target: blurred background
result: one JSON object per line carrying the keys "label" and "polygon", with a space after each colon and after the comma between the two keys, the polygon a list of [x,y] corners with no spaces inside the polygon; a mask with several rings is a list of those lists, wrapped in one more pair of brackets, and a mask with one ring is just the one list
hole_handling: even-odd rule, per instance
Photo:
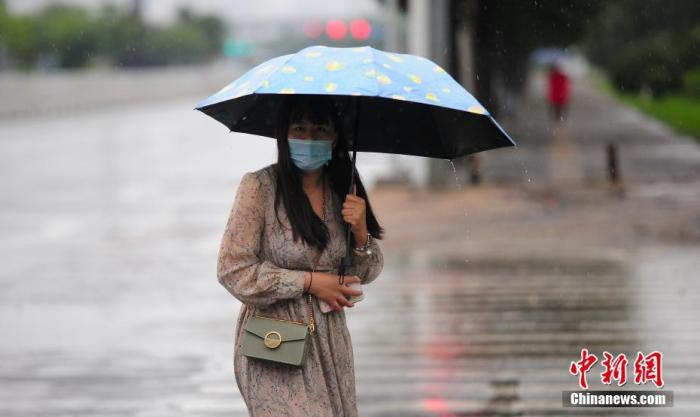
{"label": "blurred background", "polygon": [[[687,0],[531,1],[485,0],[297,0],[186,0],[0,0],[0,249],[4,266],[0,272],[0,416],[247,416],[233,376],[233,332],[240,305],[216,280],[216,255],[240,177],[277,160],[274,140],[231,132],[192,107],[263,60],[316,44],[335,46],[369,45],[384,50],[426,56],[443,67],[491,111],[519,146],[451,160],[358,153],[358,168],[387,237],[380,243],[386,259],[382,275],[365,289],[365,299],[346,315],[353,339],[359,411],[362,416],[455,416],[648,415],[695,416],[700,410],[700,323],[700,146],[700,2]],[[624,387],[602,385],[600,361],[587,376],[591,389],[658,389],[653,385],[633,383],[635,354],[662,351],[664,389],[674,393],[674,407],[651,409],[562,409],[561,390],[578,390],[578,377],[568,372],[583,347],[602,360],[604,351],[628,355],[628,381]]]}

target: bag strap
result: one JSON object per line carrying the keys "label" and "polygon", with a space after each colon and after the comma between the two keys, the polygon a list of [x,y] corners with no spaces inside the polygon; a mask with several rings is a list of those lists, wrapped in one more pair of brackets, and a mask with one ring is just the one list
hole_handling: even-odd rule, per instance
{"label": "bag strap", "polygon": [[[313,333],[315,332],[315,317],[312,304],[312,294],[307,292],[307,306],[309,314],[309,318],[307,326],[310,332]],[[322,252],[316,257],[316,259],[312,267],[312,272],[315,272],[316,265],[320,259]],[[258,316],[255,313],[257,309],[254,305],[253,308],[253,312],[250,314],[253,316]],[[286,319],[282,321],[287,321]]]}
{"label": "bag strap", "polygon": [[[313,333],[315,332],[315,317],[312,302],[312,294],[309,292],[307,292],[307,307],[309,311],[309,315],[308,326],[310,332]],[[322,218],[325,225],[326,219],[326,178],[323,178],[323,195],[322,214]],[[323,250],[319,252],[319,253],[312,265],[312,275],[315,271],[318,263],[322,255]]]}
{"label": "bag strap", "polygon": [[[309,292],[307,292],[307,306],[309,314],[308,327],[310,332],[313,333],[315,332],[315,317],[313,309],[312,300],[312,294]],[[312,273],[315,272],[316,264],[320,258],[321,254],[320,252],[312,268]]]}

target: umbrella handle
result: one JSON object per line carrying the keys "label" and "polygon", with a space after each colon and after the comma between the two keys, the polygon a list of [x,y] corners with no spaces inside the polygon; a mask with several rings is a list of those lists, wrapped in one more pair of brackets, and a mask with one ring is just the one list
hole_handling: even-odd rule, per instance
{"label": "umbrella handle", "polygon": [[[359,138],[358,139],[360,112],[360,102],[359,98],[355,98],[355,122],[353,138],[352,168],[351,173],[350,184],[348,194],[352,192],[354,185],[354,179],[356,171],[356,160]],[[339,282],[342,286],[344,279],[347,269],[353,265],[353,256],[350,243],[351,239],[351,228],[349,223],[345,223],[346,233],[346,255],[341,259],[341,263],[338,269],[339,271]]]}

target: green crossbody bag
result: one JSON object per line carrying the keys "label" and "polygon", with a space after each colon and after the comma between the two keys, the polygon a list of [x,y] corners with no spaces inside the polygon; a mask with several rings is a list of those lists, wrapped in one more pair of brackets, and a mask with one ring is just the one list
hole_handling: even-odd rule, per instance
{"label": "green crossbody bag", "polygon": [[253,315],[246,322],[241,348],[241,352],[244,356],[298,366],[303,365],[306,359],[310,338],[310,327],[303,323]]}
{"label": "green crossbody bag", "polygon": [[315,320],[311,298],[311,294],[307,293],[307,305],[310,312],[308,324],[300,322],[262,316],[254,314],[249,317],[245,324],[241,345],[241,353],[247,357],[298,366],[302,366],[306,359],[309,347],[311,334],[315,332]]}

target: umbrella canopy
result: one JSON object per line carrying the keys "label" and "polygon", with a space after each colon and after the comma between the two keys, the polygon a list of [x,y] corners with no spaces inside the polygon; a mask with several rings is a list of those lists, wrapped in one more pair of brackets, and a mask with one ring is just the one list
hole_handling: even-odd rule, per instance
{"label": "umbrella canopy", "polygon": [[490,149],[515,145],[515,143],[481,104],[440,66],[425,58],[412,55],[385,52],[368,46],[348,48],[330,47],[318,45],[306,48],[296,53],[273,58],[253,68],[214,94],[198,103],[195,108],[224,124],[232,131],[275,137],[276,115],[285,94],[332,95],[342,114],[346,115],[349,146],[358,151],[401,154],[450,159]]}

